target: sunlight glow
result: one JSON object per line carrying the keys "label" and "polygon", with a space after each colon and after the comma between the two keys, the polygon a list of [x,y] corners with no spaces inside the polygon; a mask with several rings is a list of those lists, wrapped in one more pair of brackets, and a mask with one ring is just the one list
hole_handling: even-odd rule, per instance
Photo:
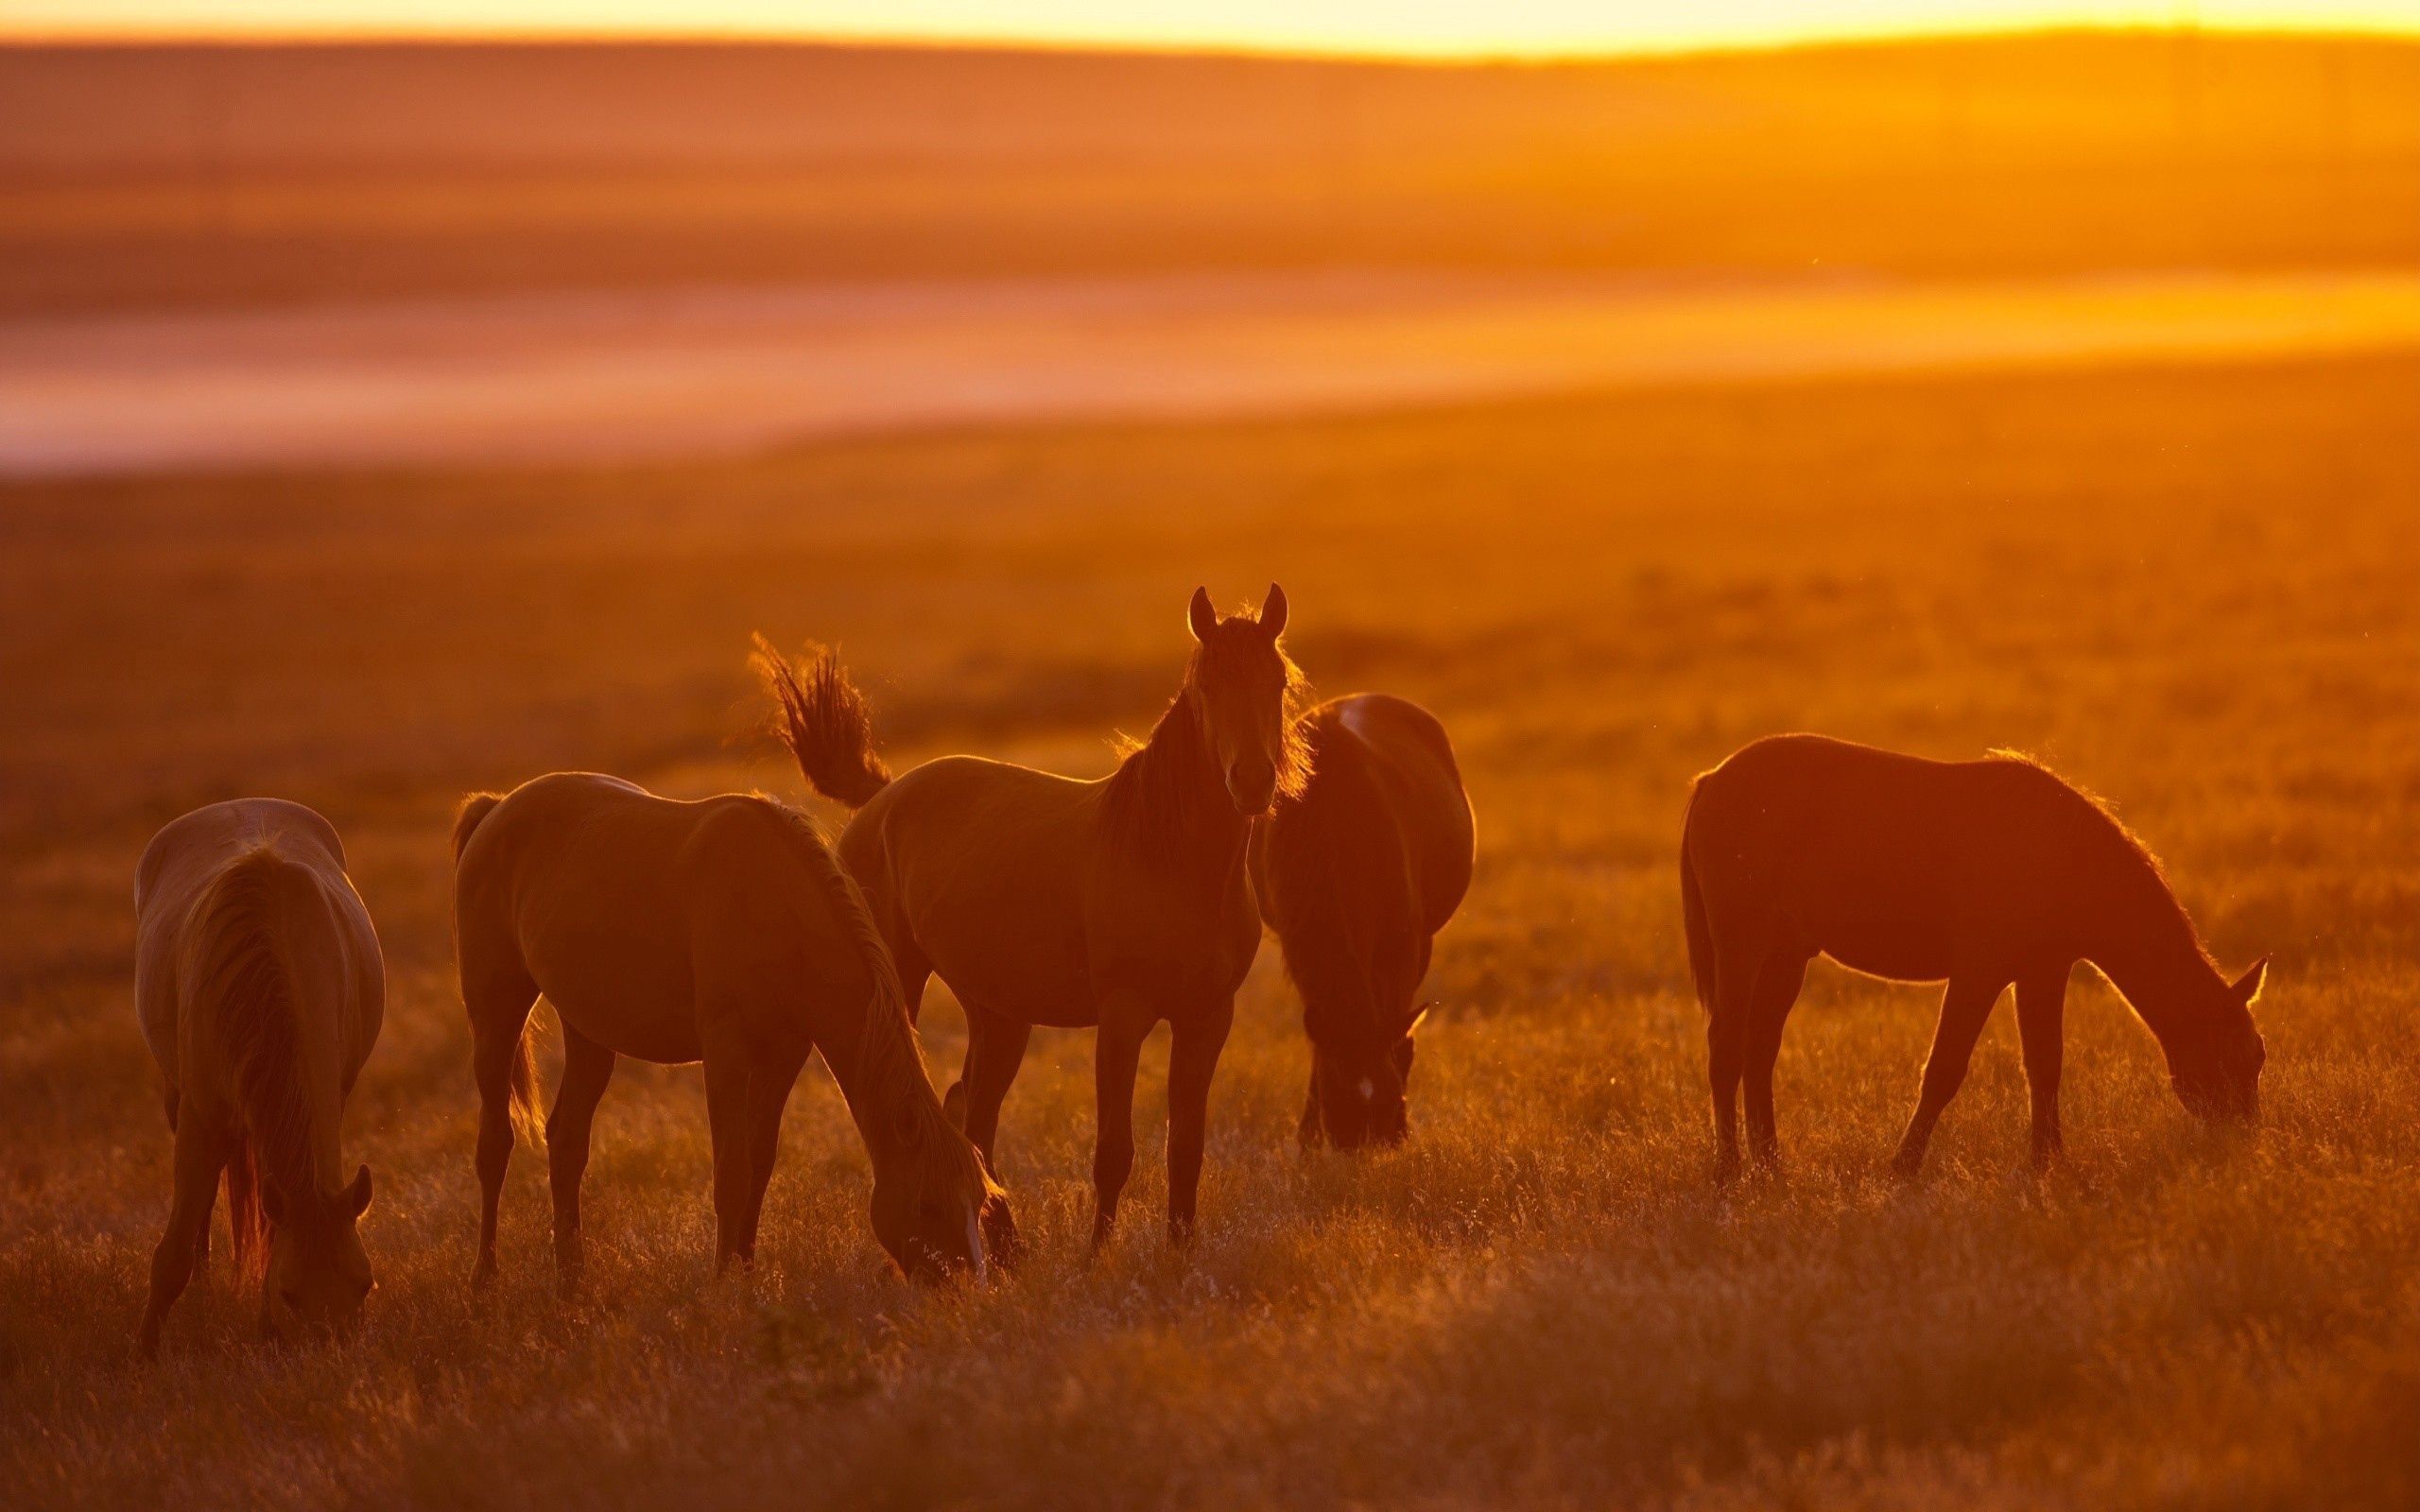
{"label": "sunlight glow", "polygon": [[2420,34],[2420,0],[1694,0],[1687,5],[1623,0],[0,0],[0,36],[37,37],[750,37],[1226,49],[1433,57],[1506,56],[1541,57],[1785,43],[1833,39],[2075,26],[2394,32]]}

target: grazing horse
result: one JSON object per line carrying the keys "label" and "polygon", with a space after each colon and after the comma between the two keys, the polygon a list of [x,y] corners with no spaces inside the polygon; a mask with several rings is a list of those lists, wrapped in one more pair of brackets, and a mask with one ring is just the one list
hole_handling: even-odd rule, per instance
{"label": "grazing horse", "polygon": [[1253,876],[1263,919],[1277,936],[1289,977],[1302,996],[1312,1057],[1309,1092],[1298,1133],[1306,1146],[1324,1137],[1339,1149],[1402,1141],[1408,1131],[1406,1091],[1414,1054],[1413,1034],[1426,1012],[1415,1003],[1436,934],[1450,919],[1467,891],[1475,859],[1475,820],[1450,744],[1439,721],[1414,703],[1382,694],[1360,694],[1321,705],[1301,720],[1312,773],[1301,796],[1280,799],[1273,814],[1256,827],[1252,850]]}
{"label": "grazing horse", "polygon": [[138,1340],[145,1356],[156,1355],[164,1318],[207,1251],[211,1212],[223,1171],[237,1269],[262,1278],[261,1329],[273,1337],[357,1324],[373,1281],[355,1225],[372,1199],[368,1167],[344,1178],[340,1126],[345,1102],[381,1028],[386,976],[374,926],[345,871],[343,847],[334,828],[315,811],[286,800],[253,799],[212,804],[171,822],[151,840],[137,868],[135,997],[143,1031],[158,1067],[175,1148],[172,1211],[153,1259],[150,1292]]}
{"label": "grazing horse", "polygon": [[[765,797],[727,795],[693,802],[667,800],[613,776],[562,772],[464,801],[455,830],[457,945],[482,1110],[475,1159],[484,1200],[475,1284],[493,1280],[498,1202],[517,1126],[548,1149],[559,1274],[566,1290],[578,1286],[581,1264],[579,1198],[595,1112],[620,1054],[666,1065],[703,1061],[717,1223],[717,1267],[751,1262],[786,1099],[810,1053],[820,1049],[861,1132],[873,1167],[873,1228],[895,1264],[919,1280],[965,1266],[981,1275],[988,1253],[1014,1241],[1006,1201],[935,1098],[891,965],[856,891],[807,818]],[[542,1136],[536,1126],[537,1077],[526,1026],[541,992],[556,1009],[565,1042],[563,1080]]]}
{"label": "grazing horse", "polygon": [[2062,1148],[2057,1108],[2066,986],[2075,962],[2090,961],[2112,982],[2163,1046],[2175,1092],[2187,1109],[2210,1121],[2251,1122],[2266,1050],[2249,1011],[2266,975],[2266,957],[2231,984],[2214,966],[2152,854],[2100,804],[2033,762],[2011,755],[1943,764],[1803,733],[1755,741],[1696,781],[1684,829],[1681,880],[1692,976],[1708,1016],[1709,1069],[1721,1177],[1736,1175],[1739,1160],[1734,1100],[1743,1079],[1751,1148],[1765,1162],[1777,1155],[1771,1079],[1786,1019],[1814,954],[1886,980],[1947,982],[1917,1106],[1893,1160],[1902,1177],[1917,1173],[1934,1125],[1962,1081],[1975,1042],[2003,989],[2014,984],[2036,1165],[2048,1163]]}
{"label": "grazing horse", "polygon": [[912,1015],[930,975],[938,971],[964,1005],[970,1038],[959,1095],[967,1133],[989,1160],[994,1157],[999,1109],[1035,1026],[1098,1027],[1095,1246],[1106,1242],[1132,1160],[1132,1100],[1142,1042],[1160,1020],[1171,1024],[1167,1137],[1169,1237],[1183,1242],[1194,1223],[1210,1085],[1261,930],[1245,864],[1251,821],[1303,783],[1305,761],[1288,716],[1300,679],[1278,641],[1287,622],[1287,599],[1273,584],[1261,611],[1220,618],[1199,589],[1188,610],[1196,644],[1180,691],[1150,733],[1105,780],[1080,781],[972,756],[938,758],[894,780],[875,754],[865,701],[828,653],[800,672],[759,639],[758,666],[784,711],[779,731],[817,790],[858,811],[838,844],[898,964]]}

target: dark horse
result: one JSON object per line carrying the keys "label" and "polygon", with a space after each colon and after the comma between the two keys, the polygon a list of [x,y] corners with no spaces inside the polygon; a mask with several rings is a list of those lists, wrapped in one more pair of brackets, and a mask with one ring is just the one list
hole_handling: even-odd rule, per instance
{"label": "dark horse", "polygon": [[1709,1069],[1721,1176],[1739,1167],[1734,1099],[1744,1079],[1749,1142],[1761,1161],[1777,1156],[1772,1077],[1787,1017],[1814,954],[1884,979],[1948,983],[1918,1103],[1893,1161],[1903,1177],[1917,1172],[1936,1122],[1962,1081],[1975,1042],[2003,989],[2014,984],[2023,1058],[2031,1095],[2033,1160],[2046,1164],[2062,1147],[2057,1112],[2066,985],[2077,960],[2094,963],[2161,1042],[2179,1101],[2204,1119],[2250,1123],[2266,1050],[2249,1011],[2265,977],[2266,957],[2230,984],[2213,964],[2152,854],[2099,803],[2033,762],[2012,756],[1943,764],[1802,733],[1753,742],[1696,782],[1684,828],[1681,879],[1692,975],[1708,1017]]}
{"label": "dark horse", "polygon": [[1250,822],[1303,782],[1304,758],[1288,713],[1300,678],[1278,644],[1288,617],[1284,593],[1273,585],[1260,612],[1220,619],[1199,589],[1188,611],[1196,644],[1180,691],[1152,731],[1106,779],[1085,782],[968,755],[939,758],[893,780],[874,752],[866,704],[833,658],[821,654],[802,672],[759,642],[759,666],[784,711],[779,731],[817,790],[858,811],[838,845],[891,952],[913,1015],[930,975],[938,971],[964,1005],[970,1035],[962,1082],[949,1098],[987,1162],[994,1157],[999,1108],[1035,1026],[1097,1027],[1096,1246],[1107,1239],[1132,1160],[1132,1099],[1141,1044],[1158,1022],[1169,1022],[1168,1226],[1172,1239],[1187,1236],[1194,1221],[1210,1084],[1233,1019],[1233,999],[1255,954],[1261,930],[1245,863]]}
{"label": "dark horse", "polygon": [[1475,819],[1449,741],[1440,722],[1418,705],[1383,694],[1360,694],[1322,704],[1300,721],[1313,773],[1300,797],[1281,799],[1272,815],[1256,827],[1252,851],[1253,879],[1263,919],[1278,937],[1289,977],[1302,996],[1312,1057],[1310,1087],[1299,1131],[1305,1145],[1324,1137],[1339,1149],[1402,1141],[1408,1130],[1406,1092],[1414,1055],[1414,1032],[1426,1011],[1416,1001],[1436,934],[1450,919],[1467,891],[1475,859]]}

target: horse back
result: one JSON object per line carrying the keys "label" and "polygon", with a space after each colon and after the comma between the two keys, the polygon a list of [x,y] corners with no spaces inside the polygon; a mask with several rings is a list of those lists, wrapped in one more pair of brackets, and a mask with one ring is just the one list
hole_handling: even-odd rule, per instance
{"label": "horse back", "polygon": [[1353,738],[1340,746],[1362,762],[1394,831],[1410,872],[1420,926],[1432,936],[1448,921],[1468,891],[1476,856],[1475,817],[1450,741],[1441,722],[1422,706],[1391,695],[1369,693],[1340,699],[1329,705],[1337,728]]}
{"label": "horse back", "polygon": [[1966,959],[2013,968],[2026,958],[2079,948],[2078,902],[2101,889],[2113,862],[2103,837],[2115,828],[2088,799],[2033,763],[2010,757],[1943,763],[1817,736],[1789,734],[1754,742],[1698,781],[1683,837],[1685,858],[1719,936],[1755,932],[1780,948],[1824,953],[1872,974],[1915,980],[1937,979]]}
{"label": "horse back", "polygon": [[[138,868],[136,998],[145,1036],[172,1091],[191,1070],[194,1048],[222,1027],[207,1021],[214,966],[246,951],[273,963],[288,981],[305,1034],[333,1034],[338,1070],[347,1090],[373,1043],[383,1021],[384,970],[374,924],[344,868],[342,841],[327,819],[302,805],[280,799],[253,799],[213,804],[182,816],[154,836]],[[229,931],[244,931],[257,938],[228,940]]]}

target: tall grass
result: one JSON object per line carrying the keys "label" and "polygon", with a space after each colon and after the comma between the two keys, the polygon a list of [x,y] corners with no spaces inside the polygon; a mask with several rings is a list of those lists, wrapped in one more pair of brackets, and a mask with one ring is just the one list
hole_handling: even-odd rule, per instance
{"label": "tall grass", "polygon": [[[2420,1496],[2408,1429],[2420,1400],[2420,1063],[2408,1028],[2420,986],[2420,366],[2403,363],[1728,390],[1308,424],[1084,431],[866,444],[690,471],[22,489],[1,502],[0,650],[14,730],[0,772],[0,1482],[13,1505],[2381,1505]],[[1482,822],[1480,877],[1439,949],[1406,1149],[1361,1159],[1300,1156],[1290,1139],[1308,1058],[1270,951],[1253,976],[1216,1090],[1201,1240],[1176,1256],[1158,1238],[1157,1138],[1147,1131],[1128,1231],[1088,1262],[1089,1039],[1043,1033],[1006,1108],[1002,1159],[1031,1256],[983,1290],[914,1292],[888,1278],[865,1221],[865,1160],[828,1085],[795,1102],[753,1277],[713,1282],[702,1102],[694,1072],[624,1065],[602,1110],[589,1184],[589,1298],[554,1299],[541,1160],[515,1160],[497,1292],[471,1297],[473,1092],[446,939],[445,811],[453,793],[568,765],[612,768],[683,794],[795,780],[746,743],[745,630],[840,640],[872,683],[895,764],[962,746],[1093,771],[1175,684],[1191,586],[1237,598],[1278,577],[1295,603],[1296,652],[1326,694],[1376,684],[1429,701],[1457,735]],[[2110,798],[2161,853],[2223,965],[2273,950],[2263,1127],[2250,1140],[2211,1137],[2177,1109],[2150,1040],[2096,981],[2070,1008],[2066,1168],[2024,1176],[2024,1094],[2010,1015],[1996,1018],[1917,1188],[1880,1177],[1928,1039],[1931,995],[1815,971],[1780,1064],[1785,1179],[1711,1189],[1700,1022],[1683,970],[1671,861],[1685,781],[1753,735],[1804,727],[1946,755],[2016,745]],[[389,1023],[355,1099],[348,1151],[375,1168],[373,1324],[353,1348],[264,1350],[223,1268],[187,1295],[155,1370],[127,1358],[167,1186],[168,1144],[128,1001],[126,878],[149,828],[190,802],[262,789],[317,802],[342,825],[393,963]],[[925,1016],[936,1063],[955,1067],[961,1028],[945,998]],[[1157,1125],[1163,1066],[1153,1046],[1137,1122]]]}

